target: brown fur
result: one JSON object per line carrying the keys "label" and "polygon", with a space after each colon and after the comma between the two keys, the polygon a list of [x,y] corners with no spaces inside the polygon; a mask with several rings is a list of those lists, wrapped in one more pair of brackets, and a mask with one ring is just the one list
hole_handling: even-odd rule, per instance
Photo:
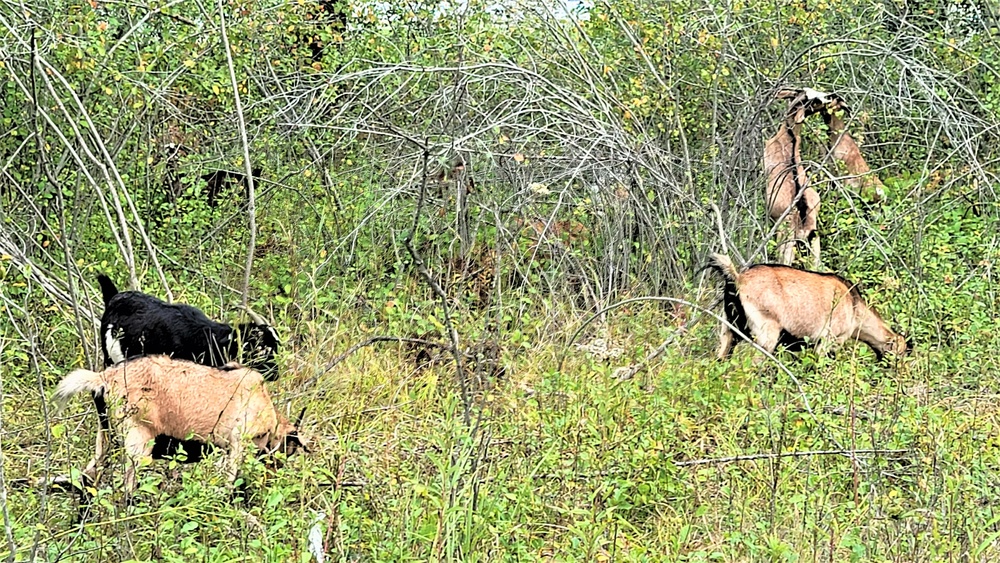
{"label": "brown fur", "polygon": [[870,168],[862,155],[859,147],[851,135],[846,129],[845,123],[835,110],[843,107],[846,111],[846,106],[840,106],[824,113],[824,118],[828,127],[829,144],[833,158],[843,162],[850,176],[845,181],[848,185],[857,190],[864,196],[868,197],[877,202],[884,198],[885,188],[878,176],[872,173]]}
{"label": "brown fur", "polygon": [[[127,361],[99,372],[80,369],[72,372],[59,383],[53,398],[57,405],[63,406],[73,395],[86,391],[110,396],[113,415],[120,419],[127,453],[134,463],[126,470],[125,490],[132,490],[135,485],[134,469],[140,460],[150,457],[154,438],[160,434],[179,439],[196,439],[227,449],[226,468],[230,481],[234,481],[244,453],[243,438],[248,437],[262,454],[284,449],[288,454],[300,443],[296,427],[277,412],[263,383],[263,375],[251,369],[230,364],[220,369],[162,356],[149,356]],[[93,479],[105,453],[103,431],[99,429],[95,455],[84,474]]]}
{"label": "brown fur", "polygon": [[[720,272],[726,281],[725,297],[727,321],[751,337],[770,354],[780,342],[796,341],[807,338],[816,342],[817,352],[823,353],[833,346],[840,347],[847,339],[856,339],[869,345],[880,358],[886,352],[903,355],[909,350],[904,338],[890,329],[874,309],[867,305],[855,286],[837,275],[812,272],[780,265],[757,264],[739,273],[727,255],[712,254],[710,267]],[[720,334],[719,358],[724,359],[731,354],[737,334],[724,324]]]}
{"label": "brown fur", "polygon": [[[809,241],[815,264],[819,262],[819,240],[816,232],[820,200],[819,196],[815,189],[809,187],[809,180],[801,161],[801,122],[796,123],[790,116],[779,128],[778,132],[765,142],[764,165],[767,180],[765,199],[768,213],[772,220],[777,221],[792,207],[785,218],[790,228],[791,233],[783,235],[779,245],[779,253],[782,263],[791,265],[794,255],[797,241]],[[801,198],[796,197],[801,191]]]}

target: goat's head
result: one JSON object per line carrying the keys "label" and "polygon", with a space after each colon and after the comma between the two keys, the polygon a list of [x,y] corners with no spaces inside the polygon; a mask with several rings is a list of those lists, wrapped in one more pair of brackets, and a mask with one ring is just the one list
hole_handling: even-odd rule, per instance
{"label": "goat's head", "polygon": [[285,457],[295,454],[300,450],[305,453],[310,453],[310,449],[299,434],[299,427],[306,411],[303,407],[297,420],[293,425],[281,417],[278,426],[274,431],[258,437],[254,441],[259,450],[261,458],[269,458],[266,464],[272,467],[279,465],[274,458],[274,454],[280,454]]}
{"label": "goat's head", "polygon": [[279,345],[279,341],[276,331],[263,317],[247,308],[245,308],[253,322],[236,326],[237,338],[240,348],[231,350],[231,352],[240,354],[243,364],[260,372],[267,381],[275,381],[278,376],[278,370],[275,358],[275,354]]}
{"label": "goat's head", "polygon": [[882,351],[873,347],[878,360],[882,360],[886,354],[893,355],[899,359],[907,355],[912,351],[913,347],[912,343],[910,339],[900,334],[894,334],[892,338],[887,342]]}

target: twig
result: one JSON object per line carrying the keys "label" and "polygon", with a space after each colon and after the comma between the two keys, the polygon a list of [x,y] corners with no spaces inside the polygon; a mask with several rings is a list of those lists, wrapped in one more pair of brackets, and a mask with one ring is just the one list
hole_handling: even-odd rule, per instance
{"label": "twig", "polygon": [[461,351],[459,347],[458,334],[451,323],[447,295],[431,275],[425,264],[413,246],[411,241],[412,233],[403,242],[421,275],[441,301],[444,313],[443,319],[451,344],[450,348],[456,362],[456,370],[460,385],[460,389],[464,405],[463,418],[466,426],[471,425],[470,407],[471,407]]}
{"label": "twig", "polygon": [[249,240],[244,275],[241,305],[247,308],[251,271],[253,264],[256,242],[256,210],[254,176],[250,158],[249,146],[241,98],[235,73],[232,52],[227,35],[223,4],[223,0],[218,0],[218,6],[221,36],[221,40],[226,54],[228,72],[233,91],[236,117],[243,153],[245,175],[247,182],[248,201],[247,212],[248,216]]}
{"label": "twig", "polygon": [[845,455],[854,460],[857,455],[904,455],[910,450],[900,450],[868,449],[866,450],[826,450],[791,452],[751,454],[717,458],[709,458],[678,462],[673,462],[675,466],[680,467],[721,464],[743,461],[751,461],[765,459],[776,459],[790,457],[807,457],[833,455]]}
{"label": "twig", "polygon": [[422,259],[413,246],[412,241],[418,226],[419,219],[426,196],[427,188],[427,163],[430,153],[429,147],[424,144],[419,146],[423,149],[422,164],[422,178],[421,187],[412,227],[403,242],[418,271],[440,300],[443,312],[443,323],[451,344],[451,351],[456,363],[456,375],[459,379],[460,391],[463,404],[463,421],[467,427],[471,426],[471,405],[463,359],[459,346],[458,334],[451,320],[451,314],[447,294],[433,278]]}
{"label": "twig", "polygon": [[646,367],[649,363],[657,357],[671,344],[676,340],[676,336],[684,333],[689,324],[693,324],[695,321],[693,317],[687,321],[673,336],[665,340],[655,349],[648,354],[644,359],[639,362],[629,366],[625,366],[616,371],[619,371],[618,379],[623,381],[630,380],[640,371]]}
{"label": "twig", "polygon": [[[7,559],[8,563],[13,563],[16,546],[14,540],[12,530],[12,520],[10,515],[7,488],[5,466],[7,462],[3,450],[3,444],[0,442],[0,512],[2,512],[4,535],[10,555]],[[2,384],[0,384],[0,401],[4,400],[4,390]],[[0,340],[0,354],[2,354],[4,345]],[[3,420],[0,416],[0,428],[3,428]]]}
{"label": "twig", "polygon": [[332,488],[336,489],[345,488],[363,488],[370,484],[364,480],[338,480],[333,482],[320,482],[316,483],[316,487]]}

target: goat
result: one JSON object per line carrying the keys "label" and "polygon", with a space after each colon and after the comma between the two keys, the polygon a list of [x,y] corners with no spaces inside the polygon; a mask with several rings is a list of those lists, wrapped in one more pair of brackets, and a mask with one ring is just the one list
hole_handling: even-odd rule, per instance
{"label": "goat", "polygon": [[[203,175],[200,178],[206,182],[206,202],[209,207],[215,208],[218,200],[225,190],[233,186],[238,186],[242,187],[243,197],[248,197],[249,189],[249,181],[246,175],[240,172],[236,172],[224,170],[217,170]],[[258,180],[262,177],[262,168],[256,166],[252,168],[252,174],[256,186],[259,186]]]}
{"label": "goat", "polygon": [[[869,345],[880,360],[887,351],[901,357],[911,349],[904,337],[892,331],[874,309],[867,305],[855,286],[843,278],[834,274],[813,272],[782,265],[762,264],[752,265],[739,273],[728,256],[713,253],[706,268],[719,272],[725,281],[723,302],[727,321],[745,335],[750,335],[760,347],[771,354],[778,344],[800,344],[805,337],[816,341],[817,354],[827,353],[833,343],[839,348],[849,337]],[[732,328],[724,324],[720,328],[720,344],[717,355],[720,360],[729,358],[739,336]]]}
{"label": "goat", "polygon": [[[253,323],[233,326],[212,321],[200,310],[187,304],[170,304],[143,293],[132,291],[120,292],[110,278],[102,274],[98,278],[105,306],[101,321],[100,338],[106,368],[129,358],[143,355],[166,354],[178,359],[188,360],[210,366],[219,367],[238,357],[241,351],[246,365],[263,373],[266,380],[272,381],[279,377],[274,355],[279,343],[276,333],[266,320],[248,309]],[[205,455],[205,444],[195,440],[176,440],[162,435],[157,437],[152,457],[158,459],[175,455],[179,445],[183,447],[188,461],[197,462]],[[95,395],[95,405],[106,428],[106,407],[101,399]]]}
{"label": "goat", "polygon": [[[52,400],[60,411],[72,396],[88,390],[96,397],[111,397],[113,416],[121,421],[125,450],[132,463],[126,468],[125,489],[130,492],[136,487],[135,468],[141,460],[151,458],[153,438],[160,434],[180,440],[195,439],[228,449],[225,466],[230,483],[235,480],[244,452],[243,438],[249,437],[259,452],[266,455],[276,452],[293,453],[299,448],[309,452],[297,433],[304,409],[295,425],[290,423],[276,411],[259,372],[232,363],[219,369],[161,355],[129,360],[99,372],[82,369],[74,370],[58,384]],[[106,452],[104,434],[108,427],[106,420],[102,420],[98,431],[94,457],[82,474],[92,482],[96,479],[97,468],[103,463]]]}
{"label": "goat", "polygon": [[231,361],[240,360],[246,365],[261,372],[269,382],[277,379],[278,373],[274,355],[279,345],[278,336],[265,319],[248,310],[253,322],[235,326],[211,321],[201,310],[186,304],[169,304],[150,295],[135,291],[120,292],[108,276],[101,274],[98,278],[105,306],[101,321],[100,333],[105,368],[131,357],[143,355],[166,354],[178,359],[194,361],[208,366],[219,367]]}
{"label": "goat", "polygon": [[843,101],[834,95],[833,103],[828,103],[821,113],[827,128],[830,153],[834,159],[842,162],[850,176],[845,179],[845,183],[856,190],[863,196],[876,203],[885,199],[885,187],[876,174],[872,173],[871,169],[865,160],[856,141],[846,129],[841,113],[846,113],[849,109]]}
{"label": "goat", "polygon": [[778,250],[783,264],[792,264],[797,241],[808,241],[815,265],[819,265],[820,249],[817,227],[820,199],[816,190],[809,186],[809,178],[801,162],[801,126],[800,113],[790,113],[775,135],[766,141],[763,160],[767,179],[765,198],[768,213],[772,220],[779,221],[785,216],[791,231],[779,244]]}

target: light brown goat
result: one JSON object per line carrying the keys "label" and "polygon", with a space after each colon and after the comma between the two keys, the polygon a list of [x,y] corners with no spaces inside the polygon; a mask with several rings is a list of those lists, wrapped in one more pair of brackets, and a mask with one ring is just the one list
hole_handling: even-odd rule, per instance
{"label": "light brown goat", "polygon": [[[725,280],[724,305],[727,321],[745,335],[752,336],[756,343],[770,353],[780,344],[800,345],[805,337],[815,341],[818,354],[828,352],[832,345],[841,346],[847,339],[855,339],[868,344],[880,359],[887,352],[902,356],[910,349],[904,337],[892,331],[873,308],[867,305],[855,286],[837,275],[807,271],[781,265],[756,264],[739,273],[728,256],[713,253],[708,267],[718,271]],[[726,325],[721,325],[718,357],[723,360],[730,355],[739,335]]]}
{"label": "light brown goat", "polygon": [[783,220],[782,231],[790,231],[779,235],[778,253],[783,264],[792,264],[797,241],[809,242],[814,265],[818,265],[820,260],[820,246],[817,229],[820,198],[816,190],[809,186],[809,178],[802,163],[801,152],[801,133],[802,123],[807,114],[800,104],[791,107],[787,116],[774,135],[765,142],[763,162],[767,178],[765,201],[769,216],[774,221]]}
{"label": "light brown goat", "polygon": [[[149,356],[127,361],[99,372],[82,369],[73,371],[60,382],[52,398],[60,409],[74,395],[88,390],[103,400],[105,395],[111,397],[112,416],[121,421],[125,449],[132,462],[126,469],[125,487],[129,492],[135,487],[135,468],[141,460],[150,458],[154,438],[161,434],[182,440],[195,439],[228,449],[226,468],[230,482],[234,481],[243,456],[245,438],[249,438],[260,452],[267,454],[279,451],[290,453],[302,445],[295,426],[277,412],[258,372],[235,364],[214,368],[164,356]],[[95,480],[97,468],[104,460],[107,421],[102,420],[97,439],[95,456],[83,474]]]}

